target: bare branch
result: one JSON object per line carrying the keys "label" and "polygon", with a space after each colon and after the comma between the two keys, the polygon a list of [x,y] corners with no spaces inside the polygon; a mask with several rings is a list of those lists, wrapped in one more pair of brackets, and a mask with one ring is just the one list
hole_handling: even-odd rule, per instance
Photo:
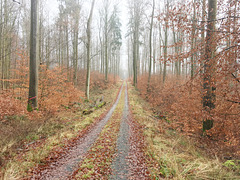
{"label": "bare branch", "polygon": [[204,21],[196,20],[190,20],[192,21],[203,22],[207,22],[220,21],[225,20],[223,19],[234,18],[234,19],[237,18],[235,19],[240,18],[239,16],[228,16],[226,17],[225,17],[217,19]]}
{"label": "bare branch", "polygon": [[240,104],[240,102],[235,101],[231,100],[226,100],[229,102]]}
{"label": "bare branch", "polygon": [[240,83],[240,80],[232,73],[231,72],[232,75],[236,80],[237,81]]}
{"label": "bare branch", "polygon": [[15,0],[13,0],[13,2],[18,3],[20,6],[21,3]]}

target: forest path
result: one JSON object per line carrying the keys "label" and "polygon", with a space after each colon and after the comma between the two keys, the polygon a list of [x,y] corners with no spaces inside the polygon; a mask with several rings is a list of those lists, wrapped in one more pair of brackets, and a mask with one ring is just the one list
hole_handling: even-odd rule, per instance
{"label": "forest path", "polygon": [[127,177],[129,173],[129,168],[127,158],[129,154],[130,146],[129,142],[130,132],[128,120],[129,114],[128,98],[127,89],[127,85],[125,89],[124,106],[123,112],[119,135],[117,141],[116,150],[117,148],[116,156],[112,164],[112,170],[113,172],[111,177],[109,178],[112,179],[120,180],[123,179],[127,179]]}
{"label": "forest path", "polygon": [[103,128],[111,117],[116,107],[117,106],[122,93],[123,85],[122,85],[116,101],[105,117],[88,133],[86,134],[82,137],[78,139],[75,146],[69,149],[67,153],[65,154],[63,158],[59,159],[57,162],[53,162],[45,169],[36,175],[32,175],[34,176],[29,179],[55,180],[58,179],[64,180],[62,179],[69,179],[66,177],[68,177],[76,170],[77,166],[83,159],[88,150],[92,145],[98,137]]}
{"label": "forest path", "polygon": [[150,179],[148,174],[146,174],[147,170],[146,164],[141,142],[143,141],[136,136],[139,135],[139,127],[134,121],[129,107],[128,92],[127,83],[125,86],[125,90],[120,99],[119,103],[110,119],[91,148],[89,150],[86,155],[84,159],[79,165],[79,169],[74,172],[70,179],[109,179],[114,180],[137,179]]}

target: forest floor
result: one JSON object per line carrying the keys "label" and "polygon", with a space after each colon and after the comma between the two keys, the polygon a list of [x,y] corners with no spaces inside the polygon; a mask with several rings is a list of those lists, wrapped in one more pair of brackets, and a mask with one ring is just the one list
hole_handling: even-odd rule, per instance
{"label": "forest floor", "polygon": [[9,116],[7,120],[0,122],[0,179],[18,179],[30,173],[34,167],[46,164],[50,159],[54,159],[53,156],[57,159],[59,154],[71,145],[70,140],[73,140],[85,133],[93,126],[103,118],[115,101],[116,97],[122,82],[120,82],[115,85],[108,86],[108,89],[103,90],[96,89],[91,91],[91,98],[90,102],[85,101],[83,102],[76,102],[65,109],[66,110],[61,111],[54,115],[50,114],[37,119],[30,119],[26,116]]}
{"label": "forest floor", "polygon": [[[210,157],[205,150],[200,148],[189,138],[180,134],[176,131],[165,126],[167,120],[161,119],[156,119],[153,115],[150,104],[143,100],[133,86],[124,82],[104,91],[100,94],[96,93],[96,99],[103,95],[105,104],[99,103],[94,105],[81,107],[78,103],[75,108],[75,112],[66,112],[36,125],[32,125],[35,129],[31,128],[32,131],[16,139],[12,133],[8,140],[8,146],[0,153],[3,155],[0,179],[106,179],[211,179],[240,179],[240,162],[229,161],[223,162],[216,157]],[[26,122],[22,119],[14,119],[21,127]],[[12,122],[5,126],[5,128],[13,127]],[[15,135],[25,130],[19,129]],[[30,122],[25,128],[30,128]]]}

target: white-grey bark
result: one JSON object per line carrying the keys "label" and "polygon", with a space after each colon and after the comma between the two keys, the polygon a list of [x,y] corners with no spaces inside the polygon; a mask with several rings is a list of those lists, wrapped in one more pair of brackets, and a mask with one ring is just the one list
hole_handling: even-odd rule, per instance
{"label": "white-grey bark", "polygon": [[93,0],[92,3],[91,9],[87,24],[87,46],[86,44],[87,48],[87,68],[86,85],[85,95],[87,99],[88,100],[89,100],[89,96],[90,80],[90,75],[91,69],[90,71],[91,67],[90,68],[91,60],[91,27],[92,17],[93,11],[95,0]]}

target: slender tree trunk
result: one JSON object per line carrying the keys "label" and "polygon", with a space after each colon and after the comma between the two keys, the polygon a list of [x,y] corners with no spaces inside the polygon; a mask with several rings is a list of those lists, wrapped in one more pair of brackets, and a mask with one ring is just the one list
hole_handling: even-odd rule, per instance
{"label": "slender tree trunk", "polygon": [[[162,42],[161,30],[161,26],[160,23],[158,23],[159,27],[158,26],[159,36],[159,57],[163,56],[162,55],[162,47],[160,46],[162,46],[161,42]],[[162,76],[162,63],[160,60],[159,65],[159,70],[160,80]]]}
{"label": "slender tree trunk", "polygon": [[38,94],[38,70],[37,51],[37,38],[38,12],[38,0],[31,0],[31,25],[30,44],[30,71],[29,90],[28,109],[28,111],[32,111],[32,110],[37,108],[38,106],[37,98]]}
{"label": "slender tree trunk", "polygon": [[85,95],[88,101],[89,100],[89,96],[90,80],[90,75],[91,69],[90,71],[91,67],[90,68],[91,60],[91,27],[92,17],[93,11],[95,0],[93,0],[92,3],[91,9],[87,24],[87,71],[86,84],[86,88]]}
{"label": "slender tree trunk", "polygon": [[46,56],[46,64],[47,70],[49,68],[50,64],[50,31],[48,28],[49,33],[47,37],[47,38],[46,42],[47,40],[46,51],[47,55]]}
{"label": "slender tree trunk", "polygon": [[65,29],[66,37],[66,56],[67,70],[67,76],[69,81],[70,79],[70,72],[69,63],[70,63],[69,60],[70,62],[69,55],[69,40],[68,25],[68,15],[66,15],[66,25]]}
{"label": "slender tree trunk", "polygon": [[4,3],[4,11],[3,18],[4,16],[3,21],[3,35],[2,52],[2,88],[3,90],[6,89],[6,83],[5,79],[7,79],[6,75],[7,67],[6,69],[7,63],[7,45],[8,41],[6,33],[7,29],[8,17],[7,0],[5,0]]}
{"label": "slender tree trunk", "polygon": [[191,53],[192,51],[191,60],[191,79],[193,79],[195,66],[196,66],[195,63],[195,59],[194,61],[195,55],[194,57],[195,52],[194,47],[195,49],[194,44],[195,39],[196,27],[196,0],[194,0],[193,3],[193,15],[192,24],[192,28],[191,43]]}
{"label": "slender tree trunk", "polygon": [[173,26],[173,39],[175,46],[175,58],[176,56],[175,65],[175,71],[174,72],[177,77],[179,73],[178,72],[179,68],[178,67],[178,50],[176,34],[174,24],[172,24]]}
{"label": "slender tree trunk", "polygon": [[167,1],[167,16],[166,14],[167,18],[166,16],[167,21],[164,23],[166,23],[165,28],[165,38],[164,45],[165,43],[164,48],[164,60],[163,75],[163,83],[165,83],[166,77],[166,70],[167,58],[167,54],[168,38],[168,18],[169,8],[169,4],[168,0]]}
{"label": "slender tree trunk", "polygon": [[40,64],[44,63],[42,61],[42,52],[41,54],[42,50],[42,42],[43,44],[42,39],[43,39],[42,34],[42,27],[43,29],[42,25],[43,21],[42,23],[43,19],[42,14],[42,5],[40,0],[39,5],[39,22],[38,29],[39,27],[38,32],[38,36],[39,40],[38,45],[38,51],[39,49],[38,57],[37,57],[39,61]]}
{"label": "slender tree trunk", "polygon": [[205,45],[205,27],[206,11],[206,0],[203,0],[202,5],[202,17],[201,21],[202,19],[201,26],[201,44],[203,45],[201,45],[200,66],[200,74],[201,82],[200,80],[201,90],[201,97],[203,97],[203,70],[205,55],[205,47],[204,49]]}
{"label": "slender tree trunk", "polygon": [[[234,41],[233,39],[233,45],[237,45],[238,43],[237,41],[239,37],[239,34],[236,32],[238,31],[237,24],[237,2],[238,4],[237,0],[234,0],[234,13],[233,28],[233,33],[234,33],[233,37]],[[237,49],[236,47],[233,51],[233,62],[234,64],[238,64],[238,60],[239,54]],[[235,72],[234,71],[235,77],[237,77],[239,76],[238,70],[237,68]]]}
{"label": "slender tree trunk", "polygon": [[104,18],[105,24],[105,33],[104,31],[105,35],[105,81],[108,81],[108,65],[109,67],[108,62],[108,3],[109,5],[108,0],[106,0],[105,9],[105,20]]}
{"label": "slender tree trunk", "polygon": [[[2,27],[3,21],[3,0],[1,0],[1,5],[0,9],[1,7],[0,12],[1,10],[0,19],[0,24],[1,22],[0,29],[0,67],[2,70],[3,64],[3,42],[2,44],[3,36],[3,25]],[[3,82],[1,79],[0,83],[1,81],[0,87],[3,88]],[[2,79],[2,73],[1,71],[1,76],[0,76]]]}
{"label": "slender tree trunk", "polygon": [[156,46],[157,38],[155,37],[156,31],[157,30],[153,31],[153,48],[152,61],[153,65],[152,63],[153,67],[153,74],[157,73],[156,72],[156,60],[155,62],[156,56]]}
{"label": "slender tree trunk", "polygon": [[148,88],[149,90],[149,86],[151,78],[152,64],[152,38],[153,22],[154,14],[155,4],[155,0],[153,0],[152,11],[151,22],[150,27],[149,42],[149,69],[148,84]]}
{"label": "slender tree trunk", "polygon": [[136,53],[137,49],[137,47],[136,42],[137,44],[136,39],[136,35],[135,34],[137,33],[134,33],[134,37],[133,48],[133,83],[136,88],[137,82],[137,76],[136,78],[137,74],[137,71],[136,73],[137,67],[136,69],[137,65],[137,64],[136,60],[137,62],[136,58],[137,59],[136,55],[137,51]]}
{"label": "slender tree trunk", "polygon": [[[181,36],[182,36],[180,32],[178,32],[178,34],[177,38],[178,36],[177,40],[178,38],[177,42],[181,42],[181,44],[179,48],[178,49],[178,53],[181,53],[183,48],[182,38],[183,39]],[[181,73],[181,61],[178,57],[178,77],[180,77]]]}
{"label": "slender tree trunk", "polygon": [[75,48],[74,57],[74,83],[76,87],[77,85],[77,77],[78,63],[78,24],[75,31],[75,35],[74,39],[75,43],[74,44]]}
{"label": "slender tree trunk", "polygon": [[132,66],[131,62],[133,61],[130,61],[131,57],[130,50],[131,49],[130,46],[131,48],[130,43],[130,37],[128,40],[128,45],[127,43],[128,49],[127,47],[128,51],[128,76],[131,77],[132,75],[132,69],[131,66],[132,68],[131,64]]}

